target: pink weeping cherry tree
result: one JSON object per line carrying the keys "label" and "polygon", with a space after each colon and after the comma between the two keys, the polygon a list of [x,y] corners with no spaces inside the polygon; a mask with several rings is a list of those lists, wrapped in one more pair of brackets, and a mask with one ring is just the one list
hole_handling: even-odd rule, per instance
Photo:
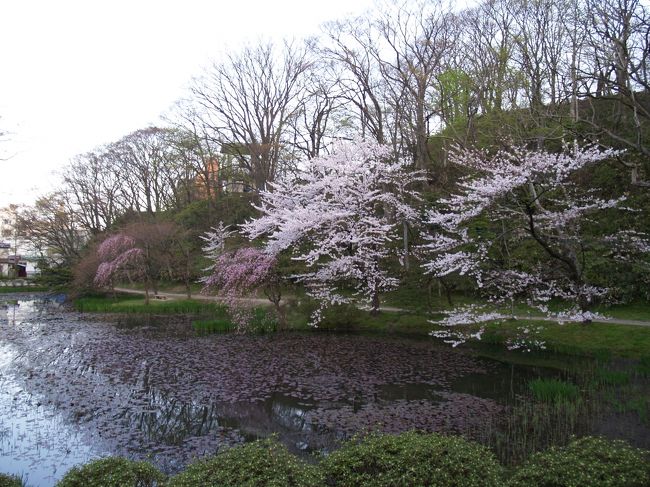
{"label": "pink weeping cherry tree", "polygon": [[185,252],[178,251],[184,237],[175,224],[166,222],[134,222],[126,227],[119,233],[107,237],[99,246],[97,250],[97,256],[100,263],[98,267],[94,282],[96,286],[112,286],[117,281],[143,282],[145,289],[145,300],[148,304],[150,291],[157,295],[158,283],[160,279],[177,279],[181,277],[187,281],[186,268],[190,256]]}
{"label": "pink weeping cherry tree", "polygon": [[119,233],[108,237],[100,244],[97,250],[97,255],[100,262],[95,275],[94,284],[98,287],[109,287],[113,289],[115,281],[125,279],[131,280],[139,278],[142,273],[142,267],[143,253],[142,249],[136,246],[136,242],[134,238],[123,233]]}
{"label": "pink weeping cherry tree", "polygon": [[[426,248],[430,256],[424,267],[432,275],[441,277],[453,274],[468,276],[493,303],[514,305],[516,300],[521,300],[543,312],[560,320],[590,322],[593,317],[592,306],[608,294],[608,289],[591,282],[587,271],[595,238],[600,246],[610,241],[623,242],[624,239],[607,236],[597,237],[585,230],[591,219],[601,217],[608,212],[621,211],[624,198],[600,198],[595,191],[583,191],[572,181],[577,171],[596,164],[616,154],[614,150],[600,150],[596,147],[565,146],[563,151],[557,153],[521,148],[500,151],[494,155],[468,150],[457,150],[453,155],[452,161],[473,170],[473,174],[462,181],[456,194],[439,202],[426,216],[426,224],[431,230]],[[443,323],[449,325],[490,321],[502,316],[492,310],[474,306],[470,309],[459,309]],[[551,312],[549,305],[553,299],[569,304],[565,310]],[[457,340],[457,332],[445,331],[440,334]]]}
{"label": "pink weeping cherry tree", "polygon": [[250,320],[250,296],[260,289],[272,304],[278,318],[279,330],[286,329],[286,319],[284,311],[281,305],[281,277],[278,272],[276,258],[260,249],[249,247],[245,247],[229,252],[224,252],[214,256],[210,274],[202,280],[204,285],[203,292],[216,292],[223,297],[230,310],[234,320],[240,329],[245,329]]}

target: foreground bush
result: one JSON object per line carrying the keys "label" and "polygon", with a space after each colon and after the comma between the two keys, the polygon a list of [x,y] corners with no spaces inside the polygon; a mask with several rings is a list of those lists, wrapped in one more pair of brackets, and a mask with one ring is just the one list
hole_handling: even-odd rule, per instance
{"label": "foreground bush", "polygon": [[502,469],[493,453],[487,448],[459,437],[446,436],[410,432],[398,435],[371,435],[358,442],[352,441],[333,453],[322,462],[321,466],[329,485],[340,486],[397,486],[484,487],[503,485],[502,478]]}
{"label": "foreground bush", "polygon": [[546,451],[533,455],[528,462],[515,472],[509,484],[512,487],[580,487],[584,486],[597,487],[641,487],[650,485],[650,458],[647,452],[633,448],[623,441],[609,441],[601,438],[587,437],[572,441],[567,447],[553,447]]}
{"label": "foreground bush", "polygon": [[167,487],[179,487],[256,486],[283,487],[296,486],[318,486],[323,484],[319,476],[317,468],[306,464],[293,455],[282,445],[271,439],[266,439],[229,449],[209,459],[200,461],[189,466],[185,471],[170,479]]}
{"label": "foreground bush", "polygon": [[23,483],[21,479],[17,476],[5,474],[0,473],[0,487],[23,487]]}
{"label": "foreground bush", "polygon": [[163,483],[165,476],[154,467],[146,462],[138,462],[116,457],[110,457],[104,459],[96,460],[82,466],[73,468],[57,483],[57,487],[152,487]]}

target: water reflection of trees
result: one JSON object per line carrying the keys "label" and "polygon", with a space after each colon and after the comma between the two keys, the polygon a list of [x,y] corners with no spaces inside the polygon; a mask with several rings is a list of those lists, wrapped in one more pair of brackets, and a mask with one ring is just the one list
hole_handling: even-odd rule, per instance
{"label": "water reflection of trees", "polygon": [[173,397],[169,398],[156,391],[151,391],[148,395],[148,404],[145,408],[124,409],[124,416],[132,426],[138,429],[147,440],[168,445],[181,445],[186,438],[191,437],[204,436],[220,427],[219,414],[216,405],[203,405],[192,402],[182,402]]}
{"label": "water reflection of trees", "polygon": [[184,402],[151,388],[146,394],[146,403],[137,408],[125,408],[117,418],[127,421],[130,427],[135,428],[150,442],[172,445],[182,445],[188,438],[208,436],[226,429],[237,430],[245,439],[263,438],[274,434],[283,442],[296,450],[328,448],[334,439],[333,435],[324,435],[313,427],[309,413],[314,406],[281,394],[275,394],[268,400],[253,402],[219,403],[203,404],[192,401]]}

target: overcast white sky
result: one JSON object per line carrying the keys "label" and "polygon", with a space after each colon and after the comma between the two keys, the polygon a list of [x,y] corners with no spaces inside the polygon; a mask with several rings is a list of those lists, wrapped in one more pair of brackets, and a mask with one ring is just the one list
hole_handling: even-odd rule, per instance
{"label": "overcast white sky", "polygon": [[372,0],[330,0],[324,1],[288,0],[102,0],[17,0],[2,2],[0,20],[0,128],[11,131],[10,140],[1,144],[0,155],[11,158],[0,162],[0,207],[13,203],[28,203],[56,186],[58,179],[52,174],[75,155],[157,122],[159,118],[182,94],[191,77],[200,74],[202,68],[230,47],[262,38],[300,37],[317,33],[322,22],[367,10],[372,4]]}

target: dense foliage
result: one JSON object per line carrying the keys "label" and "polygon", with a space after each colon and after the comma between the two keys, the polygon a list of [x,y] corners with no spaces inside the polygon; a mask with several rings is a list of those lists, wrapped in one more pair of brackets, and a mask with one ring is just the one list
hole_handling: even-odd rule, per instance
{"label": "dense foliage", "polygon": [[20,478],[16,476],[4,474],[0,473],[0,487],[23,487],[24,484]]}
{"label": "dense foliage", "polygon": [[553,447],[547,451],[533,455],[527,463],[517,470],[510,481],[509,485],[515,487],[543,486],[548,487],[576,487],[581,486],[604,487],[640,487],[650,485],[650,452],[633,449],[623,441],[610,441],[600,438],[587,437],[575,440],[565,447]]}
{"label": "dense foliage", "polygon": [[[412,432],[395,435],[373,434],[352,439],[314,465],[307,464],[292,454],[273,437],[234,447],[191,464],[180,474],[167,478],[150,464],[114,457],[93,461],[83,466],[73,468],[57,483],[57,487],[148,487],[163,486],[174,487],[267,486],[271,487],[302,486],[388,486],[467,487],[471,486],[552,487],[643,487],[650,484],[650,452],[630,447],[627,443],[595,437],[576,438],[564,447],[554,447],[534,455],[524,464],[509,470],[503,468],[489,449],[460,437]],[[0,474],[0,487],[21,487],[24,483],[17,477]]]}
{"label": "dense foliage", "polygon": [[322,468],[329,485],[342,486],[384,486],[388,487],[420,485],[445,487],[496,486],[502,485],[503,470],[493,453],[488,449],[475,443],[469,442],[460,437],[450,437],[434,434],[422,434],[411,432],[398,435],[371,435],[358,441],[352,441],[330,455],[322,462]]}
{"label": "dense foliage", "polygon": [[214,487],[230,485],[234,486],[305,487],[322,485],[317,468],[304,463],[287,451],[286,447],[271,439],[258,441],[229,449],[211,458],[190,465],[185,471],[169,480],[168,487],[192,487],[199,486]]}
{"label": "dense foliage", "polygon": [[132,461],[124,458],[110,457],[90,462],[80,467],[74,467],[57,483],[57,487],[154,487],[163,483],[165,476],[149,463]]}

